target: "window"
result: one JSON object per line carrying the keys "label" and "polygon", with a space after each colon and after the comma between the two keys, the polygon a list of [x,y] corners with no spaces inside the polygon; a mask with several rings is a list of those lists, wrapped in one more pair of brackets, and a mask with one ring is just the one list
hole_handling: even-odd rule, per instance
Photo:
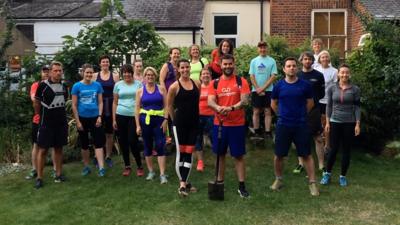
{"label": "window", "polygon": [[31,41],[33,42],[34,40],[34,26],[31,24],[19,24],[15,26],[17,27],[16,28],[27,38]]}
{"label": "window", "polygon": [[323,42],[326,49],[335,48],[339,50],[340,55],[341,59],[345,57],[345,53],[347,49],[347,16],[346,18],[347,12],[344,10],[314,10],[312,13],[312,38],[320,38]]}
{"label": "window", "polygon": [[236,46],[237,42],[238,27],[237,26],[238,22],[237,21],[237,15],[215,15],[214,18],[214,35],[215,45],[218,45],[221,40],[226,38],[231,40],[234,46]]}

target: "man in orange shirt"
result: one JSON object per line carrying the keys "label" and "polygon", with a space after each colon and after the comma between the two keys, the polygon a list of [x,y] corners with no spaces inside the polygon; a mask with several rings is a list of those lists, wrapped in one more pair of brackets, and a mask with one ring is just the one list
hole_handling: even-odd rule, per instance
{"label": "man in orange shirt", "polygon": [[[229,147],[231,156],[235,158],[235,166],[239,182],[238,194],[242,197],[247,198],[250,196],[245,187],[245,165],[244,156],[246,152],[245,149],[245,136],[246,132],[245,121],[245,112],[243,108],[247,103],[248,96],[250,92],[249,86],[247,82],[244,78],[239,78],[233,74],[234,70],[234,58],[231,54],[226,54],[221,57],[221,62],[222,76],[217,80],[213,80],[209,88],[208,105],[216,112],[214,121],[213,134],[213,151],[220,156],[220,165],[217,182],[223,183],[224,179],[225,163],[225,156]],[[221,138],[218,140],[218,130],[221,125]]]}

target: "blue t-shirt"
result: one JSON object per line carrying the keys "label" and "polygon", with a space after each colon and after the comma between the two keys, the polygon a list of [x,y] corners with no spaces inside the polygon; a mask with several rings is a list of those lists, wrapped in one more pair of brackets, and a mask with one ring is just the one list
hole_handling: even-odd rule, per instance
{"label": "blue t-shirt", "polygon": [[136,93],[138,89],[142,87],[142,83],[136,80],[132,83],[128,85],[124,80],[117,82],[114,87],[114,91],[113,92],[118,95],[118,103],[116,111],[116,114],[125,116],[129,116],[133,117],[135,113],[135,107]]}
{"label": "blue t-shirt", "polygon": [[96,82],[92,82],[89,84],[85,84],[82,82],[78,82],[73,85],[71,93],[72,95],[76,95],[78,99],[78,103],[77,107],[78,109],[78,113],[80,117],[89,118],[96,117],[99,115],[98,100],[98,94],[102,94],[103,93],[103,89],[100,83]]}
{"label": "blue t-shirt", "polygon": [[278,125],[283,125],[293,127],[306,125],[307,113],[307,99],[313,99],[313,92],[311,84],[305,80],[299,79],[294,83],[288,83],[282,78],[274,87],[271,97],[274,100],[278,100]]}
{"label": "blue t-shirt", "polygon": [[[257,57],[251,60],[249,72],[250,75],[254,75],[255,77],[256,82],[259,87],[264,85],[268,80],[271,76],[273,74],[277,74],[277,69],[276,62],[273,58],[269,56],[263,57],[261,56],[257,56]],[[272,91],[273,87],[272,83],[269,87],[267,87],[265,91]],[[255,91],[255,87],[253,85],[252,89],[253,93]]]}

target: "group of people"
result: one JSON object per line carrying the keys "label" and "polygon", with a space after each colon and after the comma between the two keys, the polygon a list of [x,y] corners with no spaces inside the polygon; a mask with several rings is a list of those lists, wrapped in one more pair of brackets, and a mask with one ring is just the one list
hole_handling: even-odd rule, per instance
{"label": "group of people", "polygon": [[[342,169],[339,181],[341,186],[347,186],[346,174],[349,166],[352,138],[360,134],[360,90],[350,82],[350,68],[345,64],[336,69],[331,65],[329,52],[322,49],[322,40],[313,40],[313,52],[303,52],[299,58],[302,68],[298,70],[298,60],[292,57],[286,58],[283,64],[284,78],[276,82],[278,72],[275,60],[268,55],[267,42],[258,42],[258,56],[251,61],[249,69],[251,88],[246,79],[236,74],[233,53],[233,45],[229,39],[224,39],[212,53],[210,62],[200,55],[200,46],[192,45],[189,49],[190,59],[180,59],[180,48],[170,48],[168,61],[163,65],[158,76],[157,70],[152,67],[143,68],[143,63],[139,60],[132,65],[126,64],[120,68],[122,80],[117,72],[111,70],[111,59],[105,55],[99,59],[100,71],[95,73],[92,65],[84,64],[81,69],[82,80],[74,84],[71,91],[73,113],[80,140],[83,165],[82,176],[90,175],[89,132],[94,148],[99,177],[106,175],[105,166],[112,167],[111,155],[114,143],[113,134],[117,136],[124,163],[123,176],[129,176],[132,171],[130,156],[131,151],[136,163],[136,176],[145,176],[138,144],[140,136],[143,142],[143,153],[147,168],[146,180],[153,180],[156,176],[153,164],[153,156],[158,160],[160,184],[168,183],[166,172],[166,145],[174,139],[176,150],[175,168],[179,181],[178,194],[185,197],[197,190],[189,181],[193,161],[193,152],[197,152],[197,171],[204,171],[203,149],[205,136],[210,138],[213,152],[219,156],[218,183],[224,183],[225,159],[228,148],[234,160],[238,181],[238,194],[247,199],[250,195],[245,186],[246,122],[245,108],[251,92],[253,138],[272,138],[271,124],[273,111],[278,118],[275,130],[275,155],[274,160],[275,180],[270,188],[277,191],[283,187],[283,163],[292,144],[296,146],[299,163],[294,172],[299,173],[305,168],[309,181],[310,194],[314,196],[319,195],[311,149],[311,139],[314,139],[319,168],[323,173],[320,183],[325,185],[330,182],[332,170],[339,147],[343,145]],[[68,97],[67,89],[61,81],[62,67],[61,62],[53,62],[49,67],[42,67],[42,81],[32,85],[31,96],[35,110],[32,135],[33,144],[32,161],[33,169],[27,178],[35,178],[35,188],[43,187],[43,168],[47,149],[53,148],[53,160],[56,182],[62,182],[66,179],[62,174],[62,146],[67,144],[68,128],[65,110],[65,103]],[[264,133],[260,127],[260,114],[264,114]],[[328,152],[328,160],[323,158]]]}

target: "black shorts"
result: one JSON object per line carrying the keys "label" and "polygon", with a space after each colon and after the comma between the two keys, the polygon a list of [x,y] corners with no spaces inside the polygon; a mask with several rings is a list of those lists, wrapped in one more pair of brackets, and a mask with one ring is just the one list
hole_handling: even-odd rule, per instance
{"label": "black shorts", "polygon": [[31,137],[32,143],[37,143],[37,137],[39,125],[40,124],[32,123],[32,130]]}
{"label": "black shorts", "polygon": [[325,115],[326,113],[326,104],[320,103],[319,103],[321,115]]}
{"label": "black shorts", "polygon": [[261,96],[256,93],[258,92],[252,92],[251,99],[252,106],[256,108],[269,108],[271,104],[271,93],[270,91],[266,91],[264,93],[266,94]]}
{"label": "black shorts", "polygon": [[87,150],[89,147],[89,134],[90,132],[93,142],[93,144],[97,150],[97,148],[101,148],[104,146],[105,142],[105,137],[104,132],[102,127],[96,127],[96,125],[97,117],[89,118],[85,118],[79,117],[79,119],[83,127],[83,131],[78,131],[82,149]]}
{"label": "black shorts", "polygon": [[49,126],[41,125],[38,130],[37,138],[37,142],[38,146],[42,148],[47,149],[52,147],[57,148],[63,147],[63,146],[68,144],[68,126],[66,122],[65,124],[61,124],[56,126]]}
{"label": "black shorts", "polygon": [[316,106],[312,108],[307,117],[307,122],[310,132],[312,136],[319,135],[322,131],[321,117],[320,108],[317,104]]}
{"label": "black shorts", "polygon": [[105,133],[108,134],[113,134],[114,130],[113,129],[113,125],[112,116],[103,116],[102,118],[102,122],[104,130]]}

